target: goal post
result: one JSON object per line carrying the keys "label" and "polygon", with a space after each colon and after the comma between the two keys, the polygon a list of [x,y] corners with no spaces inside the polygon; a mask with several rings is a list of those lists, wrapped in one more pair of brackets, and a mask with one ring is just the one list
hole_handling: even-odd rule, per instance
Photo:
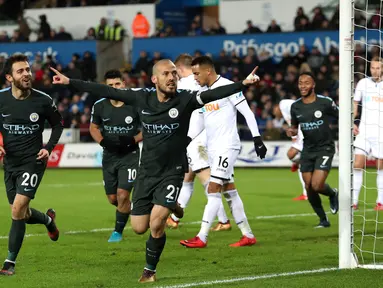
{"label": "goal post", "polygon": [[353,102],[352,98],[353,92],[353,66],[354,62],[353,57],[354,29],[354,0],[342,0],[340,3],[339,54],[339,148],[339,269],[354,268],[357,266],[356,259],[353,253],[353,222],[352,199],[352,175],[353,151],[352,147],[353,139],[352,131],[353,123]]}

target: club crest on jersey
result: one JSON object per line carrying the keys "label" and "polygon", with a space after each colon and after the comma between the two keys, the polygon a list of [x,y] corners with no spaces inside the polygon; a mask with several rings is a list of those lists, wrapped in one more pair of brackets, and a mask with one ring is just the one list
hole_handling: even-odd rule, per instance
{"label": "club crest on jersey", "polygon": [[318,110],[316,112],[315,110],[314,116],[317,118],[321,118],[322,116],[322,112]]}
{"label": "club crest on jersey", "polygon": [[35,113],[31,113],[30,116],[30,121],[35,122],[37,122],[39,119],[39,115],[38,114],[34,112]]}
{"label": "club crest on jersey", "polygon": [[169,111],[169,116],[172,118],[176,118],[179,114],[178,110],[175,108],[171,108]]}
{"label": "club crest on jersey", "polygon": [[133,118],[131,116],[127,116],[125,119],[125,121],[128,125],[129,124],[133,122]]}

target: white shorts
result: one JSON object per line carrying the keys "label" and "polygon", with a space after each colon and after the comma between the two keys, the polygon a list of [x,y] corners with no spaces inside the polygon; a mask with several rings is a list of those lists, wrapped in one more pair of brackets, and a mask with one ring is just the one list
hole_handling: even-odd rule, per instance
{"label": "white shorts", "polygon": [[209,168],[208,156],[207,152],[206,143],[206,134],[205,130],[200,134],[188,145],[187,150],[187,155],[190,169],[194,172],[197,172],[203,169]]}
{"label": "white shorts", "polygon": [[226,183],[234,183],[234,166],[236,161],[239,154],[239,150],[231,149],[227,149],[223,150],[218,150],[207,153],[209,154],[209,162],[211,169],[211,176],[210,181],[222,185]]}
{"label": "white shorts", "polygon": [[363,155],[368,156],[370,153],[374,158],[379,159],[383,159],[383,142],[378,139],[377,137],[365,137],[365,135],[357,135],[354,142],[355,152],[353,152],[357,155]]}

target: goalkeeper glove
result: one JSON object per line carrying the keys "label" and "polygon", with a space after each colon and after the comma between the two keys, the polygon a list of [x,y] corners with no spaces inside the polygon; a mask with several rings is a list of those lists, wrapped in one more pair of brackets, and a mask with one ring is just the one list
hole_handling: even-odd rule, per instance
{"label": "goalkeeper glove", "polygon": [[260,136],[258,136],[253,138],[255,150],[257,154],[257,156],[261,158],[262,159],[264,159],[266,155],[267,151],[267,149],[262,140]]}

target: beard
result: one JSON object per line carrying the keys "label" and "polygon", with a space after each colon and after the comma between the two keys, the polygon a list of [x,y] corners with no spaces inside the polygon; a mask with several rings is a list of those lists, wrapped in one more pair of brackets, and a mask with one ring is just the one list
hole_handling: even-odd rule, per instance
{"label": "beard", "polygon": [[177,90],[176,85],[174,90],[170,88],[165,85],[158,85],[158,90],[162,93],[168,97],[173,97],[176,93]]}
{"label": "beard", "polygon": [[31,80],[30,77],[28,82],[23,81],[23,79],[18,80],[14,80],[13,84],[14,84],[16,88],[20,89],[21,91],[25,92],[31,89]]}

